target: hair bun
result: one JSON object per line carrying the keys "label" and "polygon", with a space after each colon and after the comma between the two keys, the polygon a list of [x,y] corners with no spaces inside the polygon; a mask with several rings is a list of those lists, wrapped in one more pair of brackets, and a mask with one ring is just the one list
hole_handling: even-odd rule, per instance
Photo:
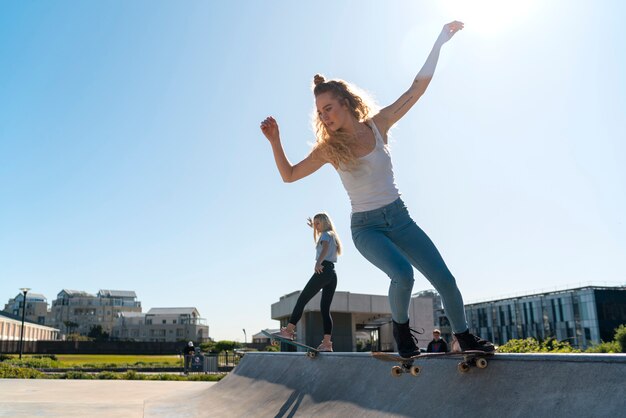
{"label": "hair bun", "polygon": [[314,80],[314,85],[316,86],[320,84],[325,82],[325,78],[321,75],[320,74],[316,74],[314,77],[313,82]]}

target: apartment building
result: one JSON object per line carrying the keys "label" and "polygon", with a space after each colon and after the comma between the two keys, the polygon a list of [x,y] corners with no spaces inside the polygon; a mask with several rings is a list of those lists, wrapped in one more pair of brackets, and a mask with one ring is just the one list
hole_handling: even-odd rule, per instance
{"label": "apartment building", "polygon": [[209,329],[205,319],[200,317],[198,310],[193,307],[184,307],[180,308],[152,308],[146,313],[124,312],[120,313],[112,330],[111,337],[122,340],[167,342],[174,341],[193,341],[197,343],[209,341]]}
{"label": "apartment building", "polygon": [[52,303],[49,315],[49,324],[60,329],[65,333],[77,333],[85,335],[89,333],[93,326],[100,325],[104,331],[110,334],[120,314],[128,312],[142,313],[141,302],[137,301],[137,297],[134,291],[114,290],[102,289],[95,295],[82,291],[63,289]]}
{"label": "apartment building", "polygon": [[622,324],[626,324],[626,286],[616,287],[587,286],[521,296],[465,305],[470,331],[497,344],[503,344],[512,339],[523,339],[529,337],[540,339],[555,338],[560,341],[568,341],[573,347],[584,349],[594,344],[613,339],[615,328]]}
{"label": "apartment building", "polygon": [[[44,295],[36,293],[27,293],[25,308],[26,309],[24,314],[26,320],[38,324],[45,325],[48,312],[48,303],[46,298]],[[24,293],[19,293],[18,295],[10,299],[6,305],[5,303],[4,311],[15,316],[21,316],[24,297]]]}

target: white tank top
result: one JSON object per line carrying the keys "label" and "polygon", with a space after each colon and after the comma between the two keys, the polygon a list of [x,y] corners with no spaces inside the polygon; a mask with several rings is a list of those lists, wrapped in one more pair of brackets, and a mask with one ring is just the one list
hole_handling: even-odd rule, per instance
{"label": "white tank top", "polygon": [[358,166],[350,171],[345,171],[338,167],[337,171],[350,199],[353,213],[377,209],[393,202],[401,196],[395,183],[390,153],[387,146],[373,121],[369,119],[366,123],[372,128],[376,143],[374,150],[365,156],[358,159]]}

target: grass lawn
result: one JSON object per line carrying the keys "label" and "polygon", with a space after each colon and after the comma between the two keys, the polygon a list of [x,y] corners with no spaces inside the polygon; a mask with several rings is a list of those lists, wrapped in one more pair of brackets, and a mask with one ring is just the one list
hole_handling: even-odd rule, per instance
{"label": "grass lawn", "polygon": [[96,355],[56,355],[59,362],[61,362],[62,367],[70,367],[87,365],[94,366],[104,366],[113,367],[117,365],[123,366],[140,364],[147,366],[174,367],[182,366],[182,359],[177,355]]}

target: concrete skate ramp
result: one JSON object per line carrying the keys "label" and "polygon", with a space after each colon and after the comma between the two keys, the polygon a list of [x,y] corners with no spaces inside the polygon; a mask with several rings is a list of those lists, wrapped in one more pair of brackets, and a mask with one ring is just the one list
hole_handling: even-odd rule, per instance
{"label": "concrete skate ramp", "polygon": [[491,358],[486,369],[473,368],[467,373],[458,373],[456,366],[459,360],[454,358],[423,359],[416,362],[423,369],[417,378],[405,373],[399,377],[391,377],[390,370],[394,364],[375,360],[367,353],[322,353],[317,359],[309,359],[302,353],[248,353],[230,375],[201,394],[186,399],[176,396],[145,403],[145,417],[414,417],[418,416],[479,417],[497,416],[516,417],[579,417],[623,416],[626,409],[626,355],[579,354],[499,354]]}

